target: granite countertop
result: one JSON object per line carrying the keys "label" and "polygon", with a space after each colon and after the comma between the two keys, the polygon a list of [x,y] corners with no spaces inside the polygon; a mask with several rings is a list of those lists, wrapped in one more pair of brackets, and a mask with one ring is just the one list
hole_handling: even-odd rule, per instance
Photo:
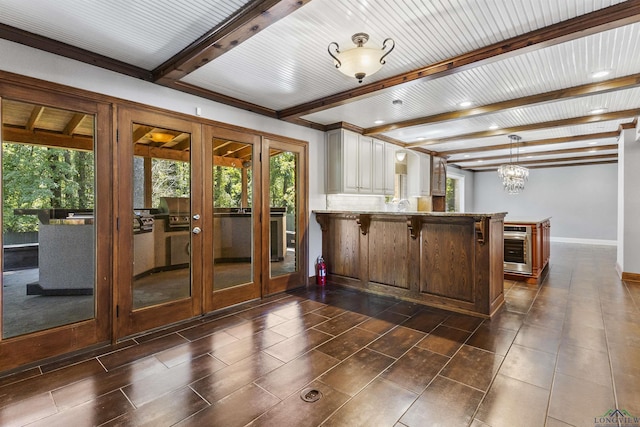
{"label": "granite countertop", "polygon": [[552,217],[532,217],[512,216],[507,216],[504,220],[505,224],[537,224],[545,221],[550,219]]}
{"label": "granite countertop", "polygon": [[351,211],[331,210],[314,210],[311,212],[318,214],[340,214],[363,215],[378,215],[401,216],[414,216],[418,215],[423,216],[456,217],[470,217],[474,218],[481,217],[496,217],[500,216],[504,217],[508,212],[484,213],[473,213],[465,212],[461,213],[455,212],[432,212],[412,211],[398,212],[376,211],[357,211],[349,210]]}

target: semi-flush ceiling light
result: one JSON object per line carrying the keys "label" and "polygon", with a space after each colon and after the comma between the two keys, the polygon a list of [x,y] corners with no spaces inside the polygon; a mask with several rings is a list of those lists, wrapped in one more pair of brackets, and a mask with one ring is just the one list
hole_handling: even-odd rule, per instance
{"label": "semi-flush ceiling light", "polygon": [[[335,42],[331,42],[328,47],[328,51],[330,55],[334,60],[335,67],[344,74],[351,77],[355,77],[360,84],[364,78],[373,74],[379,70],[385,63],[385,58],[395,48],[395,43],[393,39],[389,38],[385,39],[381,49],[369,48],[363,46],[369,39],[369,35],[365,33],[357,33],[352,36],[352,40],[356,47],[345,51],[340,52],[339,45]],[[335,55],[331,50],[331,45],[335,45]],[[385,53],[389,43],[390,49]]]}
{"label": "semi-flush ceiling light", "polygon": [[174,139],[176,137],[173,135],[168,133],[160,132],[153,132],[149,134],[148,133],[148,138],[155,142],[162,143],[166,143]]}

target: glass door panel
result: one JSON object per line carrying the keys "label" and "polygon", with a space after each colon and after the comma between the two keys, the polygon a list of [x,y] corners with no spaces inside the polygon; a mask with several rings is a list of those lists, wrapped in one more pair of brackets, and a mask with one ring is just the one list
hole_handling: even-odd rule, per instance
{"label": "glass door panel", "polygon": [[133,140],[134,147],[133,224],[133,308],[137,309],[191,297],[190,254],[190,207],[191,179],[190,156],[191,134],[163,128],[133,123],[133,134],[138,138]]}
{"label": "glass door panel", "polygon": [[269,160],[269,205],[270,209],[269,236],[270,258],[270,276],[274,277],[292,273],[298,271],[296,252],[296,238],[298,226],[297,215],[298,198],[297,197],[298,154],[290,151],[282,151],[271,148]]}
{"label": "glass door panel", "polygon": [[269,221],[263,224],[264,235],[269,237],[264,242],[263,253],[269,253],[267,268],[270,277],[265,285],[265,294],[270,294],[305,285],[308,280],[306,254],[306,237],[303,231],[306,227],[308,209],[307,204],[307,145],[303,143],[278,141],[264,138],[263,151],[269,153],[269,166],[264,176],[264,180],[269,186],[264,210],[269,212]]}
{"label": "glass door panel", "polygon": [[94,133],[94,115],[4,99],[2,106],[2,119],[5,130],[2,145],[2,240],[3,244],[2,301],[2,338],[8,338],[95,318],[95,296],[96,246],[95,211]]}
{"label": "glass door panel", "polygon": [[214,160],[213,165],[213,195],[214,223],[213,232],[214,274],[213,287],[215,291],[253,282],[254,265],[253,258],[254,247],[253,218],[254,213],[252,192],[253,184],[252,145],[248,144],[213,138],[213,145]]}
{"label": "glass door panel", "polygon": [[205,287],[210,289],[205,295],[205,311],[211,311],[260,297],[260,260],[261,236],[260,221],[261,213],[260,196],[260,176],[259,136],[223,128],[205,127],[205,165],[209,165],[210,169],[204,173],[208,180],[205,184],[205,215],[211,226],[206,225],[204,237],[204,267]]}

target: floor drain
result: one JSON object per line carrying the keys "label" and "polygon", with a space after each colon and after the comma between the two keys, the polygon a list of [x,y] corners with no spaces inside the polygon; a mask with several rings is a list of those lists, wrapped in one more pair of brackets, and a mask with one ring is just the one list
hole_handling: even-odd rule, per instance
{"label": "floor drain", "polygon": [[322,397],[322,393],[318,390],[309,388],[304,390],[303,390],[300,395],[302,400],[312,403],[317,401]]}

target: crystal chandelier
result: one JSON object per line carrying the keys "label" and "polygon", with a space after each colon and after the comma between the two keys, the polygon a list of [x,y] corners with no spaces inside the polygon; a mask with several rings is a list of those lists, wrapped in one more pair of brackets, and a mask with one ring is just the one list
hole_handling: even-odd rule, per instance
{"label": "crystal chandelier", "polygon": [[509,164],[504,164],[499,167],[497,172],[501,179],[502,179],[504,190],[511,194],[517,194],[524,190],[525,183],[528,179],[529,171],[526,167],[521,166],[517,164],[519,151],[519,146],[516,146],[516,162],[513,161],[513,149],[514,143],[519,145],[521,138],[516,135],[509,135],[510,143],[510,160]]}

